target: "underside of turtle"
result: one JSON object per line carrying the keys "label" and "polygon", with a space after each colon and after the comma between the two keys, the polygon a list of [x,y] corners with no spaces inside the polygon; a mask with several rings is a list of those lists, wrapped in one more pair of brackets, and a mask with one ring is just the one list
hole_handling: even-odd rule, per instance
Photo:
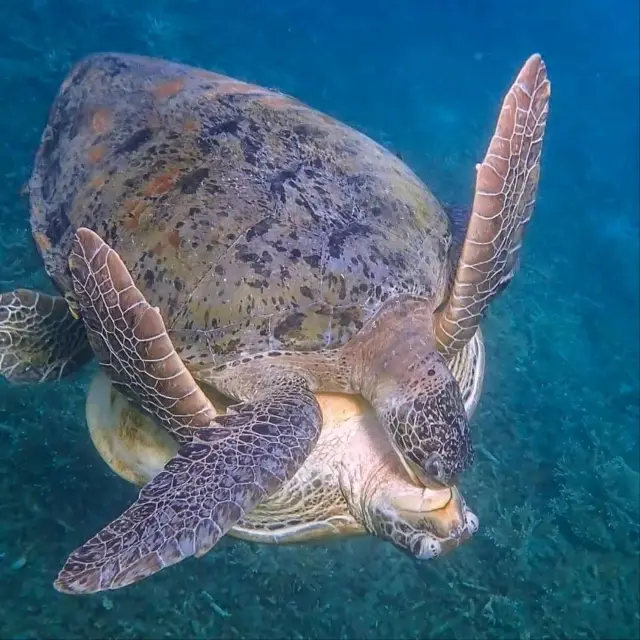
{"label": "underside of turtle", "polygon": [[[318,399],[323,415],[323,430],[316,446],[304,465],[276,494],[252,510],[229,531],[230,536],[263,544],[289,544],[374,533],[368,526],[368,519],[374,518],[377,502],[397,511],[396,519],[412,519],[416,538],[421,537],[425,548],[429,545],[437,550],[433,555],[441,555],[455,549],[475,532],[479,523],[456,488],[433,491],[414,485],[389,445],[370,407],[359,396],[339,394],[320,394]],[[87,421],[93,442],[101,456],[111,469],[126,480],[138,486],[143,486],[159,474],[167,462],[176,455],[179,445],[166,431],[113,389],[107,377],[101,372],[94,378],[87,400]],[[217,409],[224,413],[225,406],[211,389],[206,388]],[[473,348],[482,351],[481,341],[474,337]],[[480,362],[477,371],[481,378],[483,368]]]}
{"label": "underside of turtle", "polygon": [[[437,543],[441,554],[451,550],[469,537],[477,526],[477,520],[456,490],[429,491],[416,486],[406,474],[367,403],[360,396],[330,393],[317,396],[323,415],[323,429],[317,444],[302,468],[273,496],[250,512],[229,531],[230,535],[253,542],[285,544],[368,533],[361,509],[373,511],[373,488],[378,489],[377,499],[385,499],[390,507],[412,503],[416,519],[422,518],[420,529],[424,536]],[[143,486],[159,474],[169,460],[177,454],[180,445],[160,425],[139,410],[121,394],[114,390],[107,376],[101,372],[94,377],[87,399],[86,416],[92,440],[102,458],[114,472],[132,484]],[[478,331],[462,353],[452,361],[451,368],[459,381],[469,419],[473,415],[480,395],[484,373],[484,349],[482,334]],[[204,389],[218,412],[224,413],[231,402],[204,384]],[[457,537],[455,525],[464,522],[461,535]],[[346,486],[344,481],[357,479]]]}

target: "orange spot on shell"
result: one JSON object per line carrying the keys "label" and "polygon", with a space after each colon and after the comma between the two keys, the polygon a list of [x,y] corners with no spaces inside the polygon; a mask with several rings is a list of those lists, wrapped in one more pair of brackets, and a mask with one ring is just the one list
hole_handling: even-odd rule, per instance
{"label": "orange spot on shell", "polygon": [[180,171],[178,168],[172,168],[157,176],[144,188],[144,196],[159,196],[164,194],[171,190],[176,184]]}
{"label": "orange spot on shell", "polygon": [[105,109],[100,109],[93,114],[91,122],[91,129],[94,134],[104,134],[109,130],[111,121],[111,117],[109,111]]}
{"label": "orange spot on shell", "polygon": [[215,88],[207,90],[203,94],[205,98],[215,99],[221,95],[231,95],[233,94],[248,95],[254,94],[258,96],[269,95],[269,92],[257,86],[233,80],[224,79],[219,82]]}
{"label": "orange spot on shell", "polygon": [[248,94],[255,93],[262,94],[266,93],[265,89],[252,84],[247,83],[231,79],[222,79],[219,84],[218,89],[219,93],[230,94]]}
{"label": "orange spot on shell", "polygon": [[265,94],[265,95],[258,97],[257,101],[262,104],[269,107],[277,109],[284,108],[288,108],[294,105],[293,100],[287,96],[275,94]]}
{"label": "orange spot on shell", "polygon": [[204,78],[208,80],[214,79],[218,81],[226,79],[226,77],[211,71],[199,69],[195,70],[197,75]]}
{"label": "orange spot on shell", "polygon": [[44,252],[51,250],[51,244],[48,238],[43,233],[39,232],[35,232],[33,235],[35,241],[40,250]]}
{"label": "orange spot on shell", "polygon": [[185,80],[181,78],[162,83],[154,87],[153,92],[154,96],[158,99],[164,99],[172,97],[182,91],[185,85]]}
{"label": "orange spot on shell", "polygon": [[124,217],[123,224],[127,230],[135,230],[139,225],[141,216],[144,214],[148,207],[148,205],[142,201],[133,199],[134,200],[128,200],[124,202],[124,207],[127,213],[127,217]]}
{"label": "orange spot on shell", "polygon": [[100,189],[104,186],[106,181],[104,175],[102,174],[98,174],[92,178],[89,184],[90,187],[96,190]]}
{"label": "orange spot on shell", "polygon": [[100,161],[104,156],[106,152],[106,148],[105,145],[98,145],[90,148],[87,155],[89,164],[93,164]]}
{"label": "orange spot on shell", "polygon": [[168,234],[168,241],[170,245],[176,249],[180,248],[180,238],[179,233],[176,229]]}
{"label": "orange spot on shell", "polygon": [[184,123],[183,128],[185,132],[196,132],[200,130],[200,124],[198,120],[191,117],[186,118]]}

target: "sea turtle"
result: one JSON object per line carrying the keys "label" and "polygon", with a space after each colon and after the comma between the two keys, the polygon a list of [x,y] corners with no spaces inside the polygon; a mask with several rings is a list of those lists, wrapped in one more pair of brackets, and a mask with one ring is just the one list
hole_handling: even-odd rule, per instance
{"label": "sea turtle", "polygon": [[[0,299],[1,369],[8,379],[52,379],[73,371],[95,354],[115,387],[172,434],[181,447],[128,510],[71,555],[55,582],[59,590],[76,593],[122,587],[192,555],[201,556],[254,508],[275,494],[304,464],[318,440],[323,420],[316,392],[359,394],[368,402],[411,479],[433,489],[450,488],[474,457],[461,390],[447,363],[462,352],[464,369],[464,348],[476,332],[485,308],[512,278],[518,262],[522,236],[534,206],[550,88],[544,64],[537,54],[528,59],[506,96],[485,160],[478,166],[473,207],[466,221],[455,220],[400,159],[357,131],[283,94],[169,61],[122,54],[97,54],[79,62],[64,82],[50,113],[29,185],[32,230],[47,271],[66,300],[20,290]],[[222,416],[197,384],[207,384],[236,403]],[[392,513],[382,510],[378,527],[393,531]]]}

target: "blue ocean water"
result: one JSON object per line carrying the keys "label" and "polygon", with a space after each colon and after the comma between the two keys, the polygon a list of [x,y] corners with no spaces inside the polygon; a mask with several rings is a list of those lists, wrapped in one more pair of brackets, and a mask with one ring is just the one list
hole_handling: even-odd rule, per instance
{"label": "blue ocean water", "polygon": [[136,490],[110,472],[92,447],[83,416],[89,370],[69,381],[33,387],[0,384],[0,638],[491,638],[635,638],[640,635],[638,550],[639,526],[639,155],[638,3],[632,0],[540,2],[399,0],[395,2],[164,0],[90,2],[86,0],[15,0],[0,4],[0,292],[22,287],[52,290],[30,237],[27,202],[21,196],[51,103],[69,67],[87,53],[108,50],[149,54],[201,66],[289,93],[358,128],[401,155],[442,200],[463,204],[471,202],[475,165],[484,154],[504,92],[525,59],[537,50],[545,57],[553,88],[537,208],[526,236],[520,272],[483,323],[488,363],[485,391],[472,427],[479,451],[474,468],[460,481],[463,492],[482,523],[477,535],[452,555],[421,565],[374,538],[292,547],[261,547],[226,538],[203,560],[190,560],[124,590],[80,598],[60,595],[50,585],[68,554],[132,502]]}

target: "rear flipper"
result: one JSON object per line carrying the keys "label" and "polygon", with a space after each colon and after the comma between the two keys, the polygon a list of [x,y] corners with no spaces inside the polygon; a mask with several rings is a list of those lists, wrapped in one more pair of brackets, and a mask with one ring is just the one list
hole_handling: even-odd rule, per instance
{"label": "rear flipper", "polygon": [[73,315],[65,299],[29,290],[20,289],[0,295],[0,374],[12,382],[35,383],[61,379],[73,373],[93,358],[93,352],[87,338],[84,323]]}
{"label": "rear flipper", "polygon": [[71,555],[54,584],[59,591],[79,594],[119,588],[140,580],[190,556],[202,557],[249,511],[276,491],[300,469],[318,439],[322,421],[321,409],[303,379],[287,373],[255,381],[255,390],[245,403],[236,406],[236,413],[216,417],[215,408],[201,391],[174,350],[159,312],[152,308],[134,284],[121,259],[94,232],[80,228],[69,259],[74,286],[90,340],[107,375],[139,405],[145,408],[182,443],[177,455],[166,464],[163,471],[141,490],[138,500],[120,516]]}

